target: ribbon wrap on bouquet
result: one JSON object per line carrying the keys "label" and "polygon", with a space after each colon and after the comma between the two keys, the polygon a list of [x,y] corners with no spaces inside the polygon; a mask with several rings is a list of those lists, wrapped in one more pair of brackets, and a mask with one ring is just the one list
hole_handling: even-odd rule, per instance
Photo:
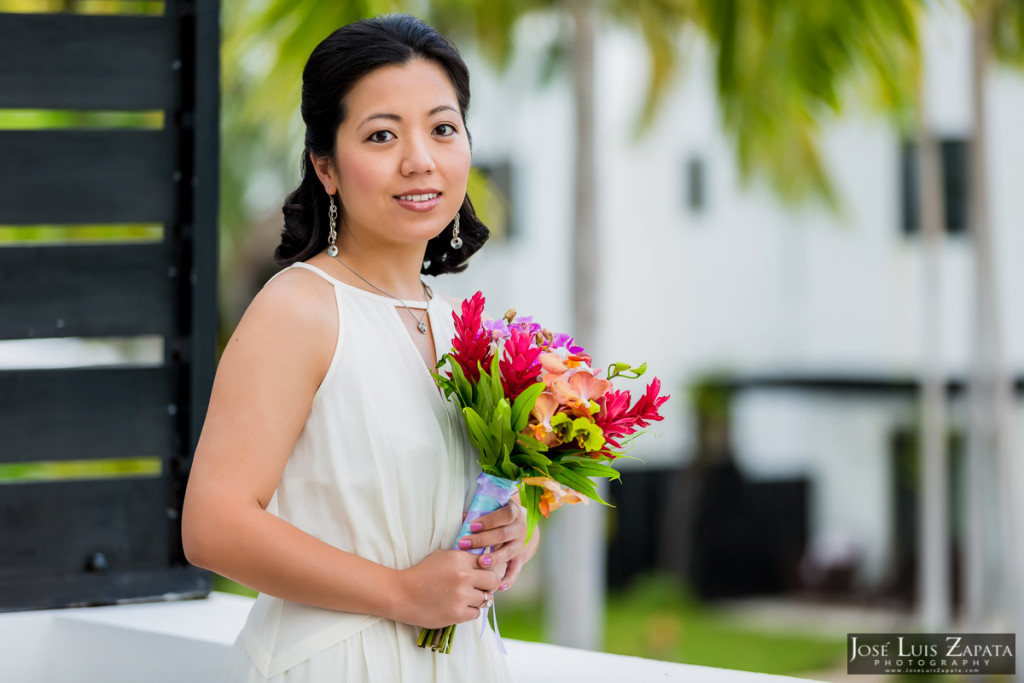
{"label": "ribbon wrap on bouquet", "polygon": [[[458,540],[471,535],[470,529],[472,522],[506,505],[517,489],[517,482],[484,473],[480,473],[476,479],[477,487],[462,527],[459,532],[455,547],[458,548]],[[495,610],[492,623],[499,650],[506,653],[498,628],[497,619]],[[482,608],[484,617],[481,623],[481,636],[483,635],[488,619],[488,608]],[[485,548],[473,548],[465,551],[479,556],[485,552]]]}

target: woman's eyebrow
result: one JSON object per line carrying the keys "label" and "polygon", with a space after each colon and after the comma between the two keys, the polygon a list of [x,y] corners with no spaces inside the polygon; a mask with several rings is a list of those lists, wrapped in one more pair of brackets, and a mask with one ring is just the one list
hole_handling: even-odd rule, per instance
{"label": "woman's eyebrow", "polygon": [[[360,128],[370,121],[378,119],[383,119],[398,122],[403,121],[402,117],[397,114],[381,112],[372,114],[361,121],[357,127]],[[431,117],[443,111],[451,111],[458,114],[458,109],[450,105],[439,105],[428,112],[426,117]]]}

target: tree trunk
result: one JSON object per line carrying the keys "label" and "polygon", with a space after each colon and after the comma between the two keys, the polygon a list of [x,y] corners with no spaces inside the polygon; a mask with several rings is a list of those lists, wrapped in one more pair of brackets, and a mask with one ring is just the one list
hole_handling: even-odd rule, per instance
{"label": "tree trunk", "polygon": [[[1020,545],[1015,536],[1015,502],[1011,453],[1010,411],[1012,404],[1012,384],[1003,361],[996,267],[988,208],[987,139],[985,85],[992,27],[992,8],[989,2],[977,2],[973,30],[972,61],[972,107],[974,135],[970,150],[970,225],[975,261],[975,331],[970,392],[969,450],[973,517],[969,533],[983,540],[987,530],[997,529],[1000,538],[979,549],[980,570],[969,582],[970,615],[975,619],[1002,606],[1003,614],[1019,627],[1023,625],[1019,587],[1021,566]],[[991,523],[979,514],[994,496],[996,504],[989,509]],[[993,586],[988,594],[983,594],[983,586]],[[1003,562],[996,561],[1001,554]]]}
{"label": "tree trunk", "polygon": [[[572,69],[576,126],[574,217],[572,239],[571,301],[574,307],[573,335],[595,358],[599,357],[597,306],[597,291],[600,260],[597,202],[595,107],[595,17],[592,3],[587,0],[578,0],[568,4],[573,24]],[[599,651],[603,645],[606,543],[604,531],[607,512],[599,505],[563,507],[553,516],[545,542],[547,606],[546,613],[547,636],[556,644]]]}
{"label": "tree trunk", "polygon": [[942,189],[942,165],[937,142],[927,121],[926,96],[922,87],[918,109],[917,150],[918,198],[922,248],[923,297],[922,356],[923,360],[920,393],[921,412],[919,446],[921,468],[918,522],[918,601],[921,621],[926,629],[933,632],[943,632],[949,623],[951,603],[948,480],[946,385],[941,340],[942,298],[941,279],[941,250],[946,222]]}

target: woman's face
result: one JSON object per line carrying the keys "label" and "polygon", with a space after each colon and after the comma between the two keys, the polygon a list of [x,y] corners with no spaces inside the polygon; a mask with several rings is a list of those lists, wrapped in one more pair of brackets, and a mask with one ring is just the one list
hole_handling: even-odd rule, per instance
{"label": "woman's face", "polygon": [[347,115],[337,132],[334,176],[340,196],[341,241],[357,241],[363,246],[424,243],[441,232],[452,221],[464,200],[471,161],[469,141],[454,88],[443,68],[431,61],[417,58],[405,64],[381,67],[361,79],[346,97]]}

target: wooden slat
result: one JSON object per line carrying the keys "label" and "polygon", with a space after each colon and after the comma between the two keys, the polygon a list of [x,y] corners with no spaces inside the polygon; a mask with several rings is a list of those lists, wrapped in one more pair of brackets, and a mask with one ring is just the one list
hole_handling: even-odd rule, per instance
{"label": "wooden slat", "polygon": [[0,583],[0,611],[59,608],[69,606],[111,605],[125,601],[166,600],[170,595],[177,599],[202,598],[209,594],[211,587],[210,573],[191,567],[137,569],[129,572],[120,572],[59,574],[46,572],[28,576],[6,577]]}
{"label": "wooden slat", "polygon": [[165,566],[169,564],[173,521],[166,512],[170,489],[169,479],[161,479],[10,485],[0,487],[0,545],[4,550],[0,555],[0,584],[5,577],[31,574],[44,570],[49,573],[70,573],[94,570],[118,571]]}
{"label": "wooden slat", "polygon": [[195,449],[204,422],[217,362],[217,340],[219,335],[218,302],[215,294],[218,284],[218,216],[220,140],[219,130],[220,92],[220,48],[219,0],[197,0],[196,5],[195,63],[199,67],[193,71],[195,103],[193,150],[192,198],[191,286],[189,300],[191,316],[190,397],[190,426],[189,453]]}
{"label": "wooden slat", "polygon": [[173,315],[177,271],[172,269],[168,247],[163,243],[129,245],[97,245],[0,248],[0,339],[25,339],[30,338],[139,336],[149,334],[168,335],[175,328]]}
{"label": "wooden slat", "polygon": [[178,52],[177,22],[166,16],[110,16],[63,14],[0,14],[0,108],[37,109],[169,109],[177,107],[180,100],[180,66]]}
{"label": "wooden slat", "polygon": [[172,370],[165,368],[121,368],[111,367],[52,370],[12,370],[0,372],[0,462],[7,463],[108,458],[131,458],[154,456],[170,459],[180,438],[175,435],[175,380]]}
{"label": "wooden slat", "polygon": [[175,134],[165,130],[28,130],[24,131],[0,131],[0,225],[60,223],[87,224],[118,223],[170,223],[175,221],[177,151]]}

